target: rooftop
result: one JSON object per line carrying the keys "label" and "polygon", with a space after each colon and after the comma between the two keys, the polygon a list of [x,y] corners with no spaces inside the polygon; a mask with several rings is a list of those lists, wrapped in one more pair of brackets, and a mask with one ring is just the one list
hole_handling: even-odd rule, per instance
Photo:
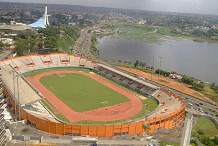
{"label": "rooftop", "polygon": [[[16,101],[18,101],[18,95],[17,84],[19,88],[19,101],[21,105],[27,104],[28,105],[40,100],[42,98],[35,92],[37,91],[33,90],[23,78],[23,77],[16,72],[10,65],[3,65],[5,66],[1,66],[2,76],[2,78],[3,84],[9,93],[11,97],[15,98]],[[15,86],[15,91],[14,89]],[[29,96],[30,95],[32,96]]]}
{"label": "rooftop", "polygon": [[0,30],[10,30],[21,31],[29,29],[31,29],[31,27],[26,25],[10,25],[4,24],[6,25],[0,25]]}

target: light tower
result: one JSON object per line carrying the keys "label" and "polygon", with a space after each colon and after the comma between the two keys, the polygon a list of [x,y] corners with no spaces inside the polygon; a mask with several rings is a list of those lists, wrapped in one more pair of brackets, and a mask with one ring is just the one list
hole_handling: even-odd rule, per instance
{"label": "light tower", "polygon": [[47,13],[47,6],[45,7],[44,20],[44,24],[45,26],[49,26],[49,22],[48,19],[49,15]]}

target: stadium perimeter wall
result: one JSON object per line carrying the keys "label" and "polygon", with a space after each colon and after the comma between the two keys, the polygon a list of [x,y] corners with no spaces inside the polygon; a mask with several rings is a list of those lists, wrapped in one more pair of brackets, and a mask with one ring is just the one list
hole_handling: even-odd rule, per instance
{"label": "stadium perimeter wall", "polygon": [[[86,135],[104,137],[110,137],[116,135],[137,134],[143,134],[144,132],[143,125],[145,124],[150,125],[150,130],[146,131],[152,134],[153,133],[158,129],[161,128],[171,129],[175,126],[180,124],[184,120],[185,114],[185,106],[183,103],[182,106],[177,110],[167,115],[161,117],[149,119],[149,118],[139,121],[133,121],[128,123],[122,124],[100,125],[82,125],[58,123],[53,122],[45,118],[40,118],[31,114],[24,110],[25,109],[20,108],[20,111],[21,119],[27,120],[27,123],[31,125],[40,130],[51,133],[61,135]],[[4,95],[8,98],[10,103],[15,107],[14,104],[13,98],[11,98],[9,93],[3,85],[3,89]],[[180,99],[180,97],[173,96],[175,97]],[[17,108],[16,112],[17,110],[18,112],[18,107],[16,106]]]}

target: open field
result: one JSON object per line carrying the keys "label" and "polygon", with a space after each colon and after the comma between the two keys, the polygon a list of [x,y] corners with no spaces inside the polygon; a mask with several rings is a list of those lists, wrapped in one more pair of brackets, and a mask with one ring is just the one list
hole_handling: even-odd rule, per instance
{"label": "open field", "polygon": [[[113,89],[108,89],[111,90],[116,94],[116,96],[110,97],[112,95],[108,91],[103,93],[103,94],[107,93],[107,96],[104,96],[104,100],[98,97],[102,96],[102,92],[98,92],[96,97],[97,88],[96,85],[91,85],[90,87],[90,81],[95,84],[97,83],[97,87],[100,84],[101,88],[109,88],[92,79],[83,75],[77,74],[67,73],[65,74],[59,74],[61,75],[54,74],[50,76],[45,76],[44,79],[47,80],[47,89],[52,92],[58,92],[58,94],[64,94],[65,98],[69,97],[75,97],[70,100],[66,99],[66,105],[68,106],[72,106],[72,109],[76,108],[83,113],[87,113],[82,111],[91,110],[89,108],[93,108],[98,110],[101,107],[105,107],[110,105],[108,104],[114,104],[119,105],[119,103],[123,103],[127,102],[128,104],[129,99],[125,96],[121,95],[117,92],[112,90]],[[84,73],[88,74],[93,70],[81,68],[55,68],[53,69],[38,70],[36,71],[27,73],[27,74],[23,75],[28,78],[32,78],[43,73],[54,71],[62,72],[66,71],[70,72],[74,72],[81,73],[81,71]],[[148,98],[144,100],[141,100],[142,104],[142,107],[140,111],[136,114],[129,117],[129,121],[131,121],[140,118],[144,116],[146,112],[145,103],[150,105],[150,112],[154,110],[158,105],[155,101],[149,98]],[[67,123],[74,123],[74,122],[68,119],[66,115],[62,113],[56,108],[54,104],[45,98],[42,102],[56,117],[63,121]],[[126,120],[99,121],[91,120],[82,120],[75,122],[78,124],[105,124],[118,123],[126,121]],[[112,81],[105,78],[103,79],[114,86],[117,86],[123,90],[128,90],[129,94],[135,94],[134,92]],[[87,88],[88,92],[83,92],[84,90],[84,85],[88,87]],[[89,103],[93,103],[93,99],[95,100],[96,105],[91,104]],[[70,85],[72,86],[67,86],[67,89],[64,89],[65,85]],[[91,97],[90,95],[94,96],[94,98],[89,98],[88,100],[87,97]],[[108,100],[108,95],[110,100],[115,100],[112,102]],[[83,98],[87,99],[85,103],[84,102]],[[121,96],[121,100],[119,97],[117,99],[117,96]],[[76,86],[76,90],[72,88]],[[66,82],[62,81],[63,79],[67,81]],[[84,96],[82,98],[78,98],[82,96],[80,95]],[[88,105],[88,108],[84,107]],[[74,99],[78,100],[76,101],[76,103]],[[81,106],[83,108],[81,111]],[[82,86],[77,86],[77,85],[81,85]],[[81,81],[81,77],[83,78]],[[89,80],[87,83],[87,79]],[[91,90],[91,94],[89,93]],[[74,95],[76,96],[71,96]]]}
{"label": "open field", "polygon": [[[180,143],[170,142],[161,142],[161,145],[164,146],[180,146]],[[196,146],[196,144],[194,143],[190,143],[190,146]]]}
{"label": "open field", "polygon": [[126,39],[134,39],[142,41],[146,41],[156,43],[156,42],[160,42],[162,37],[163,38],[178,39],[189,39],[194,41],[205,42],[218,42],[218,41],[216,38],[212,39],[205,37],[193,35],[190,33],[184,32],[181,30],[179,30],[165,26],[157,26],[141,25],[129,23],[120,22],[111,20],[107,25],[102,28],[104,28],[110,30],[114,30],[116,29],[120,31],[120,37]]}
{"label": "open field", "polygon": [[68,74],[64,75],[54,75],[48,76],[41,78],[40,82],[60,99],[69,107],[74,110],[78,112],[82,112],[100,108],[117,104],[129,101],[129,99],[117,92],[101,84],[90,78],[80,74]]}
{"label": "open field", "polygon": [[211,122],[211,120],[207,118],[202,117],[198,119],[197,118],[197,122],[192,131],[192,135],[199,136],[201,136],[198,132],[200,129],[203,130],[204,134],[203,135],[208,137],[212,137],[218,134],[218,129],[213,122],[212,120]]}
{"label": "open field", "polygon": [[[37,89],[49,102],[47,105],[53,105],[48,107],[50,110],[50,108],[54,111],[53,113],[63,119],[65,118],[72,123],[82,121],[98,121],[96,122],[105,121],[110,121],[129,120],[133,116],[139,113],[142,109],[142,103],[140,99],[133,94],[130,90],[122,88],[119,86],[117,86],[113,83],[109,82],[104,78],[92,72],[86,72],[75,70],[47,70],[47,72],[43,72],[34,76],[25,78],[31,83],[33,87]],[[64,102],[53,93],[50,88],[56,87],[52,90],[61,90],[66,97],[67,101]],[[50,84],[46,88],[40,81],[44,77],[52,77]],[[98,90],[96,87],[96,84],[100,84],[101,88],[99,91],[103,91],[104,95],[97,93],[98,97],[96,99],[95,95]],[[63,83],[61,82],[55,83],[51,82],[66,77],[67,82]],[[71,98],[72,95],[69,95],[69,91],[76,96],[76,104]],[[108,89],[112,90],[113,94],[106,94],[107,98],[103,99],[102,95],[105,96],[105,93],[108,93]],[[76,91],[71,89],[76,86],[81,87]],[[72,74],[76,80],[70,81]],[[63,86],[70,85],[67,91]],[[77,98],[77,93],[81,97],[82,94],[84,98]],[[84,90],[84,84],[90,88]],[[78,76],[82,76],[83,79],[78,79]],[[95,84],[89,82],[90,80],[95,83]],[[121,99],[117,96],[121,95]],[[98,100],[93,102],[93,99]],[[78,108],[76,112],[75,107]],[[57,85],[63,85],[58,87]],[[95,97],[91,97],[92,94]],[[72,104],[74,105],[72,110]],[[57,115],[61,113],[63,115]],[[106,88],[106,90],[104,89],[102,87]]]}
{"label": "open field", "polygon": [[218,92],[217,92],[210,88],[211,87],[207,84],[205,84],[204,89],[200,91],[202,93],[213,100],[214,102],[215,100],[218,104]]}

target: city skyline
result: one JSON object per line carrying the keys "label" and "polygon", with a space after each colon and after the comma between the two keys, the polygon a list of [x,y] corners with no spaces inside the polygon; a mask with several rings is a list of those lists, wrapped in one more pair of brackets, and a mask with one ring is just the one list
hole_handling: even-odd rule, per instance
{"label": "city skyline", "polygon": [[103,0],[82,0],[84,1],[78,0],[70,0],[72,1],[64,0],[60,1],[62,2],[55,0],[46,0],[48,1],[38,0],[37,2],[32,0],[0,0],[0,2],[11,2],[32,3],[53,4],[78,5],[96,7],[106,7],[117,8],[128,9],[149,10],[155,11],[172,12],[187,13],[208,14],[218,15],[218,9],[215,7],[218,5],[218,1],[214,0],[176,0],[178,1],[172,0],[137,0],[137,2],[132,0],[113,0],[109,1]]}

